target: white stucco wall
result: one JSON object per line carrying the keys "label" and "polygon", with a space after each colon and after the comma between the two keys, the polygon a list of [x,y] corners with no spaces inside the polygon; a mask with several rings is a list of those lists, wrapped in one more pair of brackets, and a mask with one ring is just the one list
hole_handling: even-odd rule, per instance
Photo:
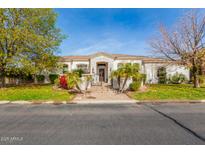
{"label": "white stucco wall", "polygon": [[190,73],[189,69],[186,68],[186,67],[178,65],[168,65],[166,68],[167,78],[168,76],[172,76],[176,73],[179,73],[180,75],[180,73],[185,75],[185,76],[189,81],[190,77]]}
{"label": "white stucco wall", "polygon": [[[115,60],[113,63],[113,68],[111,69],[116,70],[117,70],[119,62],[120,63],[133,63],[131,64],[135,63],[138,63],[141,67],[142,65],[142,61],[140,60]],[[142,69],[141,69],[142,71],[144,70]]]}
{"label": "white stucco wall", "polygon": [[146,63],[148,64],[144,64],[144,67],[145,71],[144,69],[146,76],[146,83],[158,83],[157,70],[159,67],[164,66],[163,64],[153,63]]}
{"label": "white stucco wall", "polygon": [[146,83],[158,83],[157,71],[159,67],[163,67],[162,66],[166,68],[167,77],[172,76],[176,73],[181,73],[185,75],[188,80],[189,80],[189,70],[185,68],[187,67],[176,65],[171,64],[167,65],[169,64],[152,63],[146,63],[148,64],[144,64],[145,69],[145,73],[147,77],[146,79]]}
{"label": "white stucco wall", "polygon": [[[115,89],[119,89],[119,87],[118,83],[117,78],[114,78],[113,81],[113,88]],[[130,84],[132,83],[132,79],[130,78],[129,78],[126,83],[125,88],[124,86],[124,90],[128,89]],[[120,85],[120,89],[121,89],[123,85],[124,79],[121,79]]]}
{"label": "white stucco wall", "polygon": [[73,61],[71,66],[71,70],[77,69],[77,65],[80,64],[86,64],[89,69],[89,61]]}

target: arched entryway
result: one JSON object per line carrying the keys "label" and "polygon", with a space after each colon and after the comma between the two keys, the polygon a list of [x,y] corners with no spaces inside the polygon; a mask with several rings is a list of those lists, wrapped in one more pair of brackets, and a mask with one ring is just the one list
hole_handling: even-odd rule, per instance
{"label": "arched entryway", "polygon": [[97,70],[97,74],[99,78],[99,82],[106,82],[107,84],[108,80],[108,63],[106,62],[97,62],[96,65]]}

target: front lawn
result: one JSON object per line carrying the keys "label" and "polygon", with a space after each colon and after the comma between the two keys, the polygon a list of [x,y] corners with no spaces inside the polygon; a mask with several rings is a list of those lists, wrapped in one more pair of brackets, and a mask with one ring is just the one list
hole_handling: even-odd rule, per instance
{"label": "front lawn", "polygon": [[199,88],[193,88],[193,86],[192,85],[184,84],[178,84],[166,85],[155,84],[151,85],[147,85],[148,87],[148,91],[146,92],[135,92],[132,94],[131,95],[134,99],[139,100],[200,100],[205,99],[205,87]]}
{"label": "front lawn", "polygon": [[68,101],[72,99],[73,97],[73,95],[68,93],[66,90],[59,91],[55,90],[52,89],[52,85],[35,85],[31,86],[24,86],[5,88],[0,88],[0,100],[7,100],[11,101],[18,100],[45,100],[62,101]]}

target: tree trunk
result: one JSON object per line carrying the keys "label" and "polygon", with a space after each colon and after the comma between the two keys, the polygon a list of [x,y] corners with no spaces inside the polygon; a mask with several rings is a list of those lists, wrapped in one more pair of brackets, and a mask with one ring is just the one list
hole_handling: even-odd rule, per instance
{"label": "tree trunk", "polygon": [[123,87],[122,85],[121,93],[123,93],[125,85],[126,85],[128,77],[127,76],[124,80]]}
{"label": "tree trunk", "polygon": [[141,82],[141,87],[143,87],[145,85],[144,80],[143,78]]}
{"label": "tree trunk", "polygon": [[121,78],[119,77],[117,77],[118,89],[119,92],[120,90],[120,89],[121,83],[120,85],[121,81]]}
{"label": "tree trunk", "polygon": [[192,70],[194,81],[193,80],[194,84],[194,88],[199,88],[200,87],[199,83],[198,74],[198,69],[196,65],[195,66],[195,61],[194,59],[192,65],[193,63],[193,69]]}
{"label": "tree trunk", "polygon": [[86,86],[85,90],[87,91],[88,90],[89,82],[90,81],[86,81]]}
{"label": "tree trunk", "polygon": [[199,88],[200,87],[199,80],[196,73],[193,74],[194,78],[194,82],[193,80],[194,84],[194,88]]}
{"label": "tree trunk", "polygon": [[5,68],[6,64],[5,63],[3,64],[2,65],[0,69],[1,75],[0,73],[2,84],[0,86],[1,87],[5,87],[6,85],[6,75]]}
{"label": "tree trunk", "polygon": [[2,82],[1,87],[5,87],[6,86],[5,77],[6,76],[2,75],[1,80]]}

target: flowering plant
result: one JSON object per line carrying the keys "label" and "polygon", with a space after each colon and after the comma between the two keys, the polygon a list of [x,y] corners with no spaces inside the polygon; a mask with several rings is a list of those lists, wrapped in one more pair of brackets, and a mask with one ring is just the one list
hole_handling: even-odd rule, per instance
{"label": "flowering plant", "polygon": [[65,75],[61,75],[63,76],[60,76],[59,80],[60,80],[59,84],[60,82],[60,87],[66,89],[68,88],[67,83],[67,76]]}

